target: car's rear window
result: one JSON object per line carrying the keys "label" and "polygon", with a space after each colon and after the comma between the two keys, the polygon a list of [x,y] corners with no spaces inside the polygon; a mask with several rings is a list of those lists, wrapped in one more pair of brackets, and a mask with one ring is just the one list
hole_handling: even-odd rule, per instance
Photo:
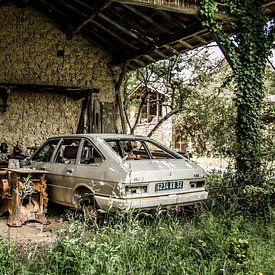
{"label": "car's rear window", "polygon": [[105,139],[105,142],[122,158],[126,160],[134,160],[157,159],[177,159],[182,158],[172,151],[162,147],[155,143],[146,140],[120,139]]}

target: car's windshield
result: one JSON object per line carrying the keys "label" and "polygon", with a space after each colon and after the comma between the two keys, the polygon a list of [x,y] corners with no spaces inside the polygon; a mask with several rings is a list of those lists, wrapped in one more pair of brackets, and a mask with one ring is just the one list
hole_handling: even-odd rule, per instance
{"label": "car's windshield", "polygon": [[105,141],[121,158],[129,160],[134,160],[157,159],[178,159],[183,158],[172,151],[165,148],[152,141],[140,139],[118,139],[106,138]]}

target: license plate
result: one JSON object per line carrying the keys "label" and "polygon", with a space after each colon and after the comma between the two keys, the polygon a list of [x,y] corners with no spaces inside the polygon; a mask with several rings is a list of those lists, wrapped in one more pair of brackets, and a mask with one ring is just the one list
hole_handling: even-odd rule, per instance
{"label": "license plate", "polygon": [[173,181],[169,182],[165,182],[157,183],[155,186],[155,191],[171,190],[178,189],[182,189],[183,187],[183,181]]}

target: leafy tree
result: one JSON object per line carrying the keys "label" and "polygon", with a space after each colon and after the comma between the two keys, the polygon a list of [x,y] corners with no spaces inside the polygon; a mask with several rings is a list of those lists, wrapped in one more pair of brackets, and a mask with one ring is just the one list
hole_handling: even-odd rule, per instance
{"label": "leafy tree", "polygon": [[198,154],[206,154],[210,156],[216,155],[226,157],[233,157],[235,140],[234,131],[234,124],[236,117],[236,110],[233,103],[233,97],[232,88],[234,84],[231,77],[232,72],[225,60],[219,66],[207,74],[203,80],[197,83],[192,96],[192,101],[186,106],[185,110],[176,117],[176,126],[179,130],[180,133],[185,140],[191,140],[194,145],[194,151]]}
{"label": "leafy tree", "polygon": [[[125,107],[126,119],[131,133],[133,133],[137,125],[141,115],[142,107],[146,102],[146,98],[149,91],[148,86],[154,87],[156,89],[164,89],[166,99],[163,105],[167,107],[169,111],[167,113],[164,117],[160,119],[156,125],[148,135],[151,136],[159,128],[162,123],[171,117],[182,112],[187,109],[195,99],[196,89],[196,85],[208,78],[209,73],[220,64],[220,60],[212,60],[208,48],[213,46],[211,46],[201,48],[161,61],[127,74],[124,85],[125,89],[124,93],[125,99]],[[129,95],[135,86],[140,83],[143,83],[145,87],[143,94],[140,95],[139,99],[129,99]],[[137,115],[133,125],[130,124],[127,111],[131,104],[138,104],[139,106]]]}
{"label": "leafy tree", "polygon": [[[259,176],[259,180],[261,176],[259,168],[261,165],[261,146],[262,138],[260,128],[260,119],[263,97],[264,99],[264,79],[266,64],[274,39],[275,32],[274,19],[270,20],[264,15],[263,4],[268,1],[252,0],[241,1],[237,0],[223,0],[219,1],[213,0],[201,0],[201,16],[204,24],[217,38],[224,50],[235,74],[236,84],[235,92],[236,96],[235,105],[237,109],[237,113],[235,129],[236,133],[237,145],[235,157],[239,176],[239,183],[241,187],[247,184],[257,184],[255,177]],[[216,18],[216,14],[218,7],[218,3],[227,8],[229,14],[236,18],[236,22],[232,23],[232,28],[234,31],[234,37],[223,32],[223,28]]]}

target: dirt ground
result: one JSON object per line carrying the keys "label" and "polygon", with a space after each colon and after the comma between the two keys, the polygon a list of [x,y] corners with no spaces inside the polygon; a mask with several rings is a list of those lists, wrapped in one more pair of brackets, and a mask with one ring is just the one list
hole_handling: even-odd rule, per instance
{"label": "dirt ground", "polygon": [[7,221],[8,217],[6,216],[0,216],[0,236],[4,237],[13,242],[18,243],[23,243],[27,241],[38,243],[45,243],[49,244],[55,241],[57,235],[57,231],[63,224],[61,219],[62,211],[56,211],[53,209],[49,209],[47,216],[48,224],[44,225],[40,223],[31,221],[26,223],[19,227],[13,227],[7,225]]}

